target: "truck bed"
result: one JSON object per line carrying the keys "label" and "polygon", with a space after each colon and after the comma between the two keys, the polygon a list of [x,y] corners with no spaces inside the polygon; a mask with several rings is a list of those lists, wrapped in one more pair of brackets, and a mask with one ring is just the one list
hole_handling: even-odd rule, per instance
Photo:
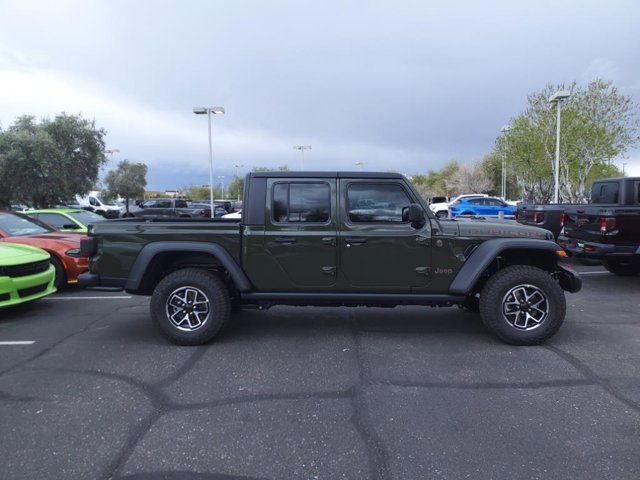
{"label": "truck bed", "polygon": [[137,218],[122,219],[102,222],[92,226],[90,231],[99,239],[99,254],[91,259],[90,268],[98,267],[104,277],[112,277],[117,278],[123,270],[129,271],[140,251],[145,245],[157,241],[186,241],[215,243],[224,247],[240,265],[241,238],[240,231],[240,222],[236,219],[218,219],[184,218],[162,219],[157,218],[144,220]]}
{"label": "truck bed", "polygon": [[[614,244],[622,246],[638,246],[640,242],[640,206],[631,206],[612,204],[567,204],[564,209],[564,235],[572,239],[608,244]],[[605,231],[602,231],[603,226]]]}

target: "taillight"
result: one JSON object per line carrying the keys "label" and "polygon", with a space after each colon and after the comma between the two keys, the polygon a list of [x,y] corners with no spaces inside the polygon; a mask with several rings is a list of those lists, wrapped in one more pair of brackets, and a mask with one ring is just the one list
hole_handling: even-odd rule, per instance
{"label": "taillight", "polygon": [[599,221],[600,231],[601,235],[605,235],[608,231],[614,230],[616,226],[616,219],[612,217],[600,217]]}
{"label": "taillight", "polygon": [[534,212],[533,219],[534,222],[537,223],[542,223],[544,220],[544,213],[540,212]]}
{"label": "taillight", "polygon": [[566,216],[564,213],[560,215],[560,223],[561,227],[563,227],[565,226]]}

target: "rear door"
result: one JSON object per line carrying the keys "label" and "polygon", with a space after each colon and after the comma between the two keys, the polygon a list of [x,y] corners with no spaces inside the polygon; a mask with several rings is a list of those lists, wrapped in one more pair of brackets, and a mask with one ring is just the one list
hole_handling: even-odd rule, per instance
{"label": "rear door", "polygon": [[410,292],[411,288],[425,286],[430,280],[431,247],[430,240],[430,226],[428,220],[422,229],[414,229],[409,223],[402,220],[402,209],[413,203],[419,203],[400,179],[340,179],[341,228],[339,235],[339,249],[341,271],[352,291],[371,291]]}
{"label": "rear door", "polygon": [[320,178],[273,178],[267,180],[267,206],[264,243],[266,253],[275,259],[277,270],[272,272],[272,290],[300,291],[320,289],[333,286],[336,282],[337,266],[336,180]]}

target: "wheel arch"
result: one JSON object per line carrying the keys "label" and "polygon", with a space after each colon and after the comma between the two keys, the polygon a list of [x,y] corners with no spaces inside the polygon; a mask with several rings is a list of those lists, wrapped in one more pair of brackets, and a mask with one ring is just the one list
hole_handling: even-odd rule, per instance
{"label": "wheel arch", "polygon": [[125,290],[131,293],[150,294],[161,279],[167,274],[180,268],[196,267],[214,271],[223,275],[227,274],[234,288],[240,292],[247,292],[251,290],[251,284],[245,273],[225,248],[218,244],[199,242],[178,242],[153,242],[145,245],[136,258],[125,285]]}
{"label": "wheel arch", "polygon": [[490,239],[480,244],[475,248],[459,271],[451,284],[449,289],[451,294],[468,295],[478,290],[484,282],[488,275],[506,266],[515,265],[531,265],[553,273],[558,268],[556,251],[562,250],[556,243],[548,240],[534,239]]}

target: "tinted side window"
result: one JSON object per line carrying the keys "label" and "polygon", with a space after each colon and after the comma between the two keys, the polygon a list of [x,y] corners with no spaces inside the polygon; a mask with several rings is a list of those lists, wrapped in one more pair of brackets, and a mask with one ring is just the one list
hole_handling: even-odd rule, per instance
{"label": "tinted side window", "polygon": [[74,223],[65,217],[61,215],[57,214],[49,213],[42,213],[38,215],[38,219],[56,228],[60,229],[64,225]]}
{"label": "tinted side window", "polygon": [[330,217],[330,186],[324,183],[279,183],[274,186],[273,193],[273,204],[272,206],[273,218],[275,222],[288,222],[323,223],[328,221]]}
{"label": "tinted side window", "polygon": [[352,184],[348,187],[347,198],[349,220],[352,222],[383,222],[402,223],[402,209],[412,204],[411,200],[401,185],[388,183],[372,184],[358,183],[360,184]]}
{"label": "tinted side window", "polygon": [[187,202],[184,200],[175,200],[175,208],[188,208]]}
{"label": "tinted side window", "polygon": [[601,183],[594,185],[592,193],[592,203],[599,204],[608,204],[619,203],[619,186],[617,182],[608,182],[604,183]]}
{"label": "tinted side window", "polygon": [[156,202],[156,208],[167,208],[167,209],[171,208],[171,201],[169,200],[160,200]]}
{"label": "tinted side window", "polygon": [[144,208],[155,208],[157,203],[156,201],[146,201],[148,202],[144,202],[143,205]]}
{"label": "tinted side window", "polygon": [[468,201],[470,202],[469,203],[473,205],[484,205],[484,200],[482,199],[472,199]]}

